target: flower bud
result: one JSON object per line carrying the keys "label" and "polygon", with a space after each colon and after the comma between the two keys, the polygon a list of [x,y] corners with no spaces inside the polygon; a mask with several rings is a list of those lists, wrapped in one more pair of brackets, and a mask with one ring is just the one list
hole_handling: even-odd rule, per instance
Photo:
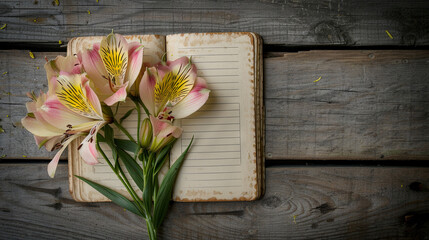
{"label": "flower bud", "polygon": [[150,116],[150,120],[152,124],[153,128],[153,139],[152,143],[150,147],[150,151],[154,152],[158,152],[159,151],[167,145],[174,141],[175,139],[179,138],[182,132],[182,129],[176,126],[172,125],[170,121],[165,120],[161,120],[152,116]]}
{"label": "flower bud", "polygon": [[151,143],[153,133],[152,126],[151,122],[150,122],[149,118],[145,118],[142,122],[140,132],[141,137],[140,142],[141,146],[144,148],[149,148]]}

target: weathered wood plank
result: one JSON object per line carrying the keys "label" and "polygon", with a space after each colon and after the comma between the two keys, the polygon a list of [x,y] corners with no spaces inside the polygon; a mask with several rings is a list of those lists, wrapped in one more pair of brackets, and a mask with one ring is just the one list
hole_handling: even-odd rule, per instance
{"label": "weathered wood plank", "polygon": [[[267,192],[263,199],[253,202],[183,203],[173,203],[171,210],[160,232],[161,239],[351,239],[422,239],[429,234],[429,168],[331,167],[279,167],[267,169]],[[47,177],[45,164],[0,164],[0,230],[2,239],[74,239],[78,238],[105,239],[134,239],[146,237],[145,224],[137,217],[110,203],[77,203],[72,200],[68,192],[66,164],[60,164],[55,179]]]}
{"label": "weathered wood plank", "polygon": [[0,51],[0,124],[5,132],[0,134],[0,158],[17,159],[27,158],[30,159],[51,158],[55,155],[47,152],[44,148],[39,150],[32,136],[29,132],[22,128],[21,119],[27,114],[25,103],[31,100],[26,95],[27,92],[33,91],[38,94],[40,90],[47,91],[47,84],[46,73],[44,69],[45,60],[45,56],[51,59],[55,58],[59,54],[66,55],[63,53],[40,53],[34,52],[35,59],[30,58],[29,51]]}
{"label": "weathered wood plank", "polygon": [[[205,0],[196,2],[191,0],[171,1],[138,1],[128,0],[119,2],[114,0],[87,1],[59,0],[60,5],[56,6],[49,1],[31,0],[33,1],[21,0],[17,1],[3,1],[0,5],[0,24],[7,24],[6,28],[0,31],[0,42],[49,42],[57,45],[59,40],[65,42],[72,37],[79,36],[105,35],[113,29],[122,34],[142,34],[146,33],[165,34],[190,32],[249,31],[261,34],[266,44],[278,44],[290,46],[303,45],[345,45],[349,46],[388,45],[429,45],[429,6],[426,1],[392,1],[388,0],[374,1],[361,0],[357,1],[334,0],[330,1],[284,1],[272,0],[239,2],[235,1],[213,1]],[[384,31],[388,30],[393,39]]]}
{"label": "weathered wood plank", "polygon": [[309,52],[288,53],[283,56],[265,59],[266,142],[266,156],[270,159],[383,159],[429,159],[429,51],[307,51]]}
{"label": "weathered wood plank", "polygon": [[[266,148],[266,159],[429,159],[429,153],[429,114],[429,51],[310,51],[306,52],[293,53],[265,59]],[[20,127],[19,121],[26,113],[24,104],[28,101],[26,91],[47,89],[45,73],[43,67],[45,55],[52,58],[61,53],[43,53],[35,52],[36,59],[30,59],[27,51],[0,51],[0,73],[8,72],[0,77],[0,123],[6,132],[0,135],[0,155],[10,159],[21,159],[23,154],[29,158],[44,159],[53,157],[44,150],[38,150],[31,135]],[[321,77],[318,82],[313,82]]]}

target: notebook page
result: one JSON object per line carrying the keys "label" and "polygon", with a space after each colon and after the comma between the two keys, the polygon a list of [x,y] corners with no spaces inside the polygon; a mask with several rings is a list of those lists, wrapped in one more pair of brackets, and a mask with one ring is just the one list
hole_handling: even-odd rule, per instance
{"label": "notebook page", "polygon": [[[69,174],[72,173],[89,179],[102,184],[115,190],[125,195],[128,195],[122,184],[117,178],[100,154],[98,159],[100,163],[92,166],[84,163],[76,149],[79,142],[75,141],[69,148],[69,160],[74,159],[71,165],[72,171],[69,170]],[[132,36],[125,36],[128,42],[141,41],[144,47],[144,55],[143,62],[151,65],[158,63],[165,52],[165,37],[154,35],[136,35]],[[74,198],[79,201],[110,201],[87,184],[69,175],[70,188],[73,193]],[[90,48],[93,43],[100,42],[103,37],[86,37],[82,38],[73,39],[68,46],[68,54],[73,54],[84,48]],[[136,130],[137,124],[137,112],[135,110],[122,124],[130,133],[137,140],[137,134]],[[121,118],[126,112],[135,106],[131,100],[127,99],[123,104],[122,102],[116,116],[117,119]],[[112,154],[110,149],[107,144],[101,143],[101,147],[108,157],[111,159]],[[125,135],[115,127],[111,125],[115,133],[115,137],[123,139],[128,139]],[[132,180],[130,181],[136,190],[137,187]],[[147,115],[142,114],[142,120]],[[132,179],[127,173],[128,179]],[[126,168],[121,168],[126,172]],[[115,111],[114,107],[111,108]]]}
{"label": "notebook page", "polygon": [[251,200],[257,197],[257,178],[255,135],[254,72],[254,39],[252,35],[247,33],[203,33],[201,34],[180,34],[167,36],[167,59],[174,60],[183,56],[192,57],[192,62],[197,66],[199,76],[205,78],[211,91],[209,100],[199,111],[184,119],[175,121],[175,123],[183,128],[183,135],[174,146],[171,156],[171,164],[179,157],[194,135],[194,142],[189,152],[178,177],[173,196],[174,201],[218,201]]}

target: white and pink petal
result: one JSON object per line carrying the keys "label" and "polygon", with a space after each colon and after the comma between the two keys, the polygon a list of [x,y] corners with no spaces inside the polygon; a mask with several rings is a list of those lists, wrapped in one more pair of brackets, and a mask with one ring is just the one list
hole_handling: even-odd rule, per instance
{"label": "white and pink petal", "polygon": [[21,122],[24,128],[25,128],[33,134],[42,137],[51,137],[58,136],[63,134],[63,130],[54,127],[33,117],[28,117],[28,116],[21,119]]}
{"label": "white and pink petal", "polygon": [[63,152],[71,141],[72,141],[80,135],[73,135],[64,141],[61,148],[56,154],[49,164],[47,170],[50,177],[53,178],[55,174],[58,164],[60,158]]}
{"label": "white and pink petal", "polygon": [[128,82],[128,86],[131,87],[134,83],[139,75],[142,67],[143,61],[143,45],[137,42],[133,42],[128,44],[128,64],[125,78]]}
{"label": "white and pink petal", "polygon": [[181,119],[186,117],[190,115],[202,107],[208,99],[210,91],[207,87],[206,81],[202,78],[198,77],[193,88],[185,98],[168,110],[172,111],[168,114],[172,116],[176,119]]}
{"label": "white and pink petal", "polygon": [[104,126],[105,122],[98,122],[98,123],[94,125],[91,129],[89,133],[81,143],[78,148],[79,153],[82,158],[87,164],[92,165],[97,164],[98,162],[98,153],[96,147],[96,139],[97,133],[102,126]]}
{"label": "white and pink petal", "polygon": [[150,67],[152,68],[147,68],[144,73],[139,86],[139,94],[142,101],[145,106],[149,111],[150,114],[154,115],[155,113],[155,104],[154,93],[156,82],[157,69],[154,67]]}
{"label": "white and pink petal", "polygon": [[38,119],[42,118],[48,123],[56,128],[64,130],[72,128],[73,126],[82,124],[91,120],[90,118],[82,116],[71,111],[66,107],[54,96],[50,96],[42,107],[39,108],[37,112],[33,113],[38,117]]}
{"label": "white and pink petal", "polygon": [[106,99],[105,98],[104,103],[108,105],[108,106],[112,106],[114,104],[118,102],[122,102],[126,100],[127,94],[127,84],[124,84],[126,85],[122,87],[118,90],[112,95]]}

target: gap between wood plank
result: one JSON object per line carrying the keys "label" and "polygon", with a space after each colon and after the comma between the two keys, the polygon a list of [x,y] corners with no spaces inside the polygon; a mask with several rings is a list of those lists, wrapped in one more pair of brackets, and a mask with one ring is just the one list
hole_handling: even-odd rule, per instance
{"label": "gap between wood plank", "polygon": [[[370,161],[364,160],[266,160],[265,163],[266,168],[287,167],[301,167],[305,166],[312,167],[328,167],[326,168],[335,167],[375,167],[373,166],[380,167],[429,167],[426,160],[385,160],[374,160]],[[46,165],[51,161],[46,159],[0,159],[0,164],[44,164]],[[67,159],[62,159],[58,164],[67,164]]]}
{"label": "gap between wood plank", "polygon": [[[264,44],[263,48],[265,53],[270,52],[297,52],[301,51],[322,50],[429,50],[429,45],[425,46],[402,46],[394,45],[372,46],[357,46],[335,45],[315,45],[311,46],[299,45],[290,45],[268,44]],[[58,42],[43,42],[39,43],[29,42],[5,42],[0,45],[0,50],[27,50],[29,49],[35,52],[67,52],[67,42],[65,42],[61,45],[58,44]]]}

